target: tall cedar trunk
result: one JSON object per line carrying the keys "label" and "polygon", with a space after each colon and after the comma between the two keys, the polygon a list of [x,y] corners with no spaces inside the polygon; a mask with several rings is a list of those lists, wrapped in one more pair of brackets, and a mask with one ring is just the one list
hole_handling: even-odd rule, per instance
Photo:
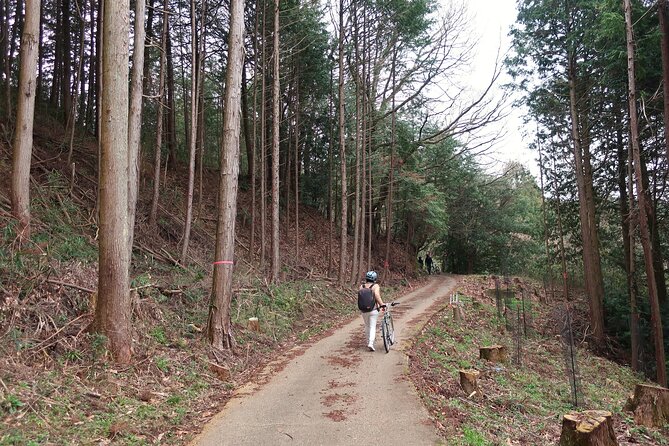
{"label": "tall cedar trunk", "polygon": [[554,178],[554,186],[556,193],[555,197],[556,199],[556,209],[559,237],[559,242],[561,265],[563,284],[563,294],[565,305],[569,300],[568,276],[567,269],[566,256],[561,211],[561,202],[558,185],[557,184],[557,178]]}
{"label": "tall cedar trunk", "polygon": [[157,99],[156,135],[154,155],[153,189],[151,210],[150,211],[149,224],[152,228],[156,228],[157,222],[157,214],[160,190],[160,179],[161,157],[162,144],[164,119],[165,77],[166,65],[166,47],[169,27],[168,0],[164,0],[160,52],[159,75],[159,82]]}
{"label": "tall cedar trunk", "polygon": [[204,97],[205,93],[205,77],[206,44],[207,38],[207,29],[204,25],[207,20],[207,1],[203,0],[201,4],[201,15],[200,24],[201,35],[199,39],[198,64],[198,98],[197,139],[196,151],[198,155],[197,160],[198,190],[198,210],[196,219],[199,219],[202,213],[202,209],[204,200],[203,195],[204,183],[203,185],[205,145],[204,124],[205,101]]}
{"label": "tall cedar trunk", "polygon": [[355,148],[356,152],[355,157],[355,167],[356,171],[355,178],[355,200],[354,204],[355,210],[354,233],[353,253],[350,278],[351,285],[356,283],[360,266],[359,265],[360,232],[361,212],[360,192],[361,182],[361,138],[362,134],[361,115],[361,89],[359,68],[360,64],[357,13],[357,6],[353,6],[353,22],[354,56],[356,61],[354,71],[356,89],[355,94],[356,109],[355,116],[356,123]]}
{"label": "tall cedar trunk", "polygon": [[232,294],[232,285],[235,237],[235,228],[239,166],[241,82],[243,66],[244,38],[244,0],[230,0],[230,25],[224,101],[223,130],[223,141],[221,149],[221,162],[219,188],[218,219],[213,281],[207,332],[208,340],[213,347],[219,349],[232,347],[232,340],[230,306]]}
{"label": "tall cedar trunk", "polygon": [[299,171],[300,164],[299,162],[300,146],[299,142],[300,138],[300,114],[299,77],[299,73],[297,73],[295,81],[295,126],[294,133],[295,131],[294,164],[294,188],[295,224],[295,258],[298,259],[300,250],[299,237]]}
{"label": "tall cedar trunk", "polygon": [[3,77],[2,87],[5,112],[4,116],[8,118],[11,114],[11,109],[10,98],[11,88],[9,76],[7,74],[10,62],[8,54],[9,29],[9,17],[8,0],[0,0],[0,20],[3,20],[0,24],[0,69],[2,69]]}
{"label": "tall cedar trunk", "polygon": [[192,52],[191,67],[190,114],[189,139],[188,137],[189,152],[188,177],[186,211],[183,242],[181,256],[181,263],[185,265],[186,263],[192,223],[194,187],[195,181],[195,164],[197,141],[199,89],[199,84],[200,76],[198,58],[198,49],[197,22],[195,7],[195,0],[191,0],[191,48]]}
{"label": "tall cedar trunk", "polygon": [[266,26],[267,8],[267,1],[263,1],[263,21],[262,25],[261,74],[261,114],[260,121],[261,125],[260,152],[260,180],[261,188],[260,192],[261,206],[261,213],[260,217],[261,227],[261,249],[260,266],[264,269],[266,258],[266,229],[267,211],[266,207],[267,201],[267,160],[266,156],[267,152],[266,142],[267,134],[267,125],[266,121],[267,111],[267,97],[266,93],[267,67],[267,30]]}
{"label": "tall cedar trunk", "polygon": [[[390,162],[388,180],[388,189],[386,209],[386,241],[384,265],[384,279],[386,274],[390,272],[390,254],[393,220],[393,208],[394,174],[396,134],[396,122],[395,95],[394,93],[391,100],[391,135]],[[395,91],[396,85],[395,69],[396,63],[397,50],[394,48],[391,67],[392,85],[392,90]]]}
{"label": "tall cedar trunk", "polygon": [[619,188],[623,238],[625,265],[627,276],[628,293],[630,302],[630,320],[631,366],[634,371],[639,371],[640,334],[639,329],[639,316],[637,306],[636,264],[634,255],[635,247],[634,201],[634,181],[632,144],[625,150],[622,130],[623,126],[622,117],[620,117],[617,133],[618,156],[619,162]]}
{"label": "tall cedar trunk", "polygon": [[327,275],[329,278],[333,271],[334,253],[333,255],[334,245],[335,211],[334,210],[334,125],[333,119],[334,111],[334,72],[332,66],[330,69],[330,80],[328,104],[328,194],[328,206],[327,210],[328,222],[328,264]]}
{"label": "tall cedar trunk", "polygon": [[667,298],[667,294],[665,277],[664,264],[656,214],[656,207],[650,189],[650,180],[645,157],[641,156],[641,168],[643,189],[646,196],[647,212],[650,229],[652,244],[653,262],[657,286],[658,298],[660,305],[664,304]]}
{"label": "tall cedar trunk", "polygon": [[97,22],[97,4],[95,0],[90,0],[90,27],[89,32],[91,37],[90,44],[90,50],[87,99],[86,114],[85,118],[86,126],[92,133],[96,134],[96,125],[97,91],[96,86],[98,75],[96,70],[97,66],[97,45],[98,37],[96,24]]}
{"label": "tall cedar trunk", "polygon": [[279,280],[280,263],[279,242],[279,185],[279,142],[280,120],[280,93],[279,50],[279,26],[280,0],[274,0],[274,7],[273,53],[272,106],[272,201],[272,267],[271,276],[273,283]]}
{"label": "tall cedar trunk", "polygon": [[143,96],[143,78],[145,43],[145,0],[136,0],[134,32],[134,48],[131,81],[131,91],[129,117],[128,144],[128,244],[129,259],[132,259],[132,252],[136,206],[138,194],[140,169],[139,168],[141,149],[142,104]]}
{"label": "tall cedar trunk", "polygon": [[99,142],[101,113],[102,115],[101,104],[102,76],[102,49],[104,37],[103,34],[103,6],[104,0],[98,0],[97,4],[96,25],[96,45],[95,70],[95,105],[94,110],[95,128],[94,132]]}
{"label": "tall cedar trunk", "polygon": [[544,239],[545,243],[546,263],[547,271],[551,271],[551,260],[549,245],[549,238],[547,218],[546,202],[545,198],[544,175],[543,159],[542,150],[538,133],[537,135],[537,146],[539,154],[540,183],[542,216]]}
{"label": "tall cedar trunk", "polygon": [[636,93],[634,47],[633,29],[631,11],[631,0],[623,0],[625,13],[627,48],[628,84],[629,91],[628,95],[631,135],[631,139],[639,209],[639,221],[641,241],[643,247],[649,299],[651,310],[651,320],[654,342],[657,373],[656,380],[662,387],[667,387],[666,368],[662,324],[653,262],[652,243],[652,237],[649,225],[647,196],[643,186],[640,149],[638,139],[638,120],[636,106]]}
{"label": "tall cedar trunk", "polygon": [[62,0],[62,25],[63,29],[62,36],[62,66],[61,97],[61,106],[63,110],[64,122],[67,123],[72,119],[70,115],[72,106],[71,85],[71,44],[70,19],[71,15],[70,6],[70,0]]}
{"label": "tall cedar trunk", "polygon": [[101,155],[99,176],[100,192],[99,219],[99,258],[98,293],[93,329],[105,335],[114,358],[121,363],[129,363],[132,352],[131,319],[131,303],[129,293],[128,272],[129,260],[127,246],[127,169],[128,135],[128,70],[129,0],[117,0],[113,2],[105,2],[103,24],[102,79],[100,151]]}
{"label": "tall cedar trunk", "polygon": [[82,80],[84,56],[85,34],[82,14],[84,3],[80,8],[78,5],[78,13],[77,17],[79,22],[78,47],[77,67],[75,73],[72,90],[72,95],[66,128],[66,132],[69,132],[69,146],[67,162],[67,166],[72,166],[72,157],[74,145],[74,136],[77,125],[81,125],[81,120],[77,118],[78,98],[79,84],[81,84],[82,98],[84,90],[83,87],[84,83]]}
{"label": "tall cedar trunk", "polygon": [[249,111],[248,98],[247,99],[248,91],[246,85],[247,81],[246,76],[246,70],[242,69],[242,91],[241,95],[243,123],[245,146],[247,158],[247,170],[246,175],[249,179],[253,176],[254,164],[253,166],[254,158],[253,154],[254,148],[254,140],[251,135],[252,131],[252,125]]}
{"label": "tall cedar trunk", "polygon": [[9,0],[4,0],[4,14],[2,28],[2,51],[4,59],[3,72],[4,70],[4,103],[5,113],[8,118],[12,115],[11,90],[11,69],[12,57],[9,44],[10,38],[10,32],[9,28],[10,20],[10,5]]}
{"label": "tall cedar trunk", "polygon": [[252,261],[255,255],[256,229],[257,187],[256,180],[257,182],[255,159],[256,159],[257,127],[258,120],[257,115],[258,98],[257,91],[258,88],[257,81],[259,75],[258,56],[258,44],[257,44],[259,33],[259,6],[260,0],[256,0],[255,6],[253,44],[253,51],[255,59],[253,77],[253,84],[252,88],[253,92],[252,127],[252,146],[250,163],[253,165],[253,168],[249,168],[251,183],[251,224],[249,250]]}
{"label": "tall cedar trunk", "polygon": [[663,114],[665,133],[665,153],[668,163],[669,161],[669,26],[667,14],[667,0],[658,0],[658,12],[661,35],[661,50],[662,64],[663,82],[664,114]]}
{"label": "tall cedar trunk", "polygon": [[143,76],[142,74],[143,83],[142,90],[147,92],[153,90],[154,86],[152,77],[150,76],[151,60],[150,56],[151,52],[151,47],[154,42],[154,15],[157,11],[155,7],[155,0],[149,0],[146,8],[147,14],[145,29],[145,40],[144,38],[145,54],[143,68]]}
{"label": "tall cedar trunk", "polygon": [[[168,148],[168,162],[171,169],[175,168],[177,163],[177,152],[178,146],[176,128],[176,112],[175,89],[174,60],[172,50],[172,37],[168,28],[166,45],[167,79],[167,106],[168,116],[167,120]],[[169,29],[170,23],[168,19],[167,23]]]}
{"label": "tall cedar trunk", "polygon": [[38,52],[39,21],[40,13],[40,0],[26,0],[26,19],[21,42],[21,49],[19,79],[19,90],[17,108],[16,128],[13,146],[11,193],[12,212],[18,223],[17,231],[21,244],[30,237],[30,173],[33,138],[33,130],[35,103],[36,71]]}
{"label": "tall cedar trunk", "polygon": [[581,127],[579,121],[579,112],[577,108],[577,86],[575,57],[570,54],[569,63],[569,86],[571,121],[571,132],[575,165],[575,173],[577,182],[583,251],[583,261],[584,265],[586,290],[589,297],[590,317],[594,337],[597,342],[603,341],[604,331],[603,300],[603,288],[598,285],[602,282],[600,261],[596,242],[593,238],[593,233],[596,233],[596,220],[593,212],[594,204],[594,198],[590,192],[593,184],[588,184],[589,176],[584,162],[585,152],[588,148],[582,143],[581,134]]}
{"label": "tall cedar trunk", "polygon": [[348,207],[347,196],[347,179],[345,133],[345,109],[344,84],[344,0],[340,0],[339,5],[339,27],[338,48],[339,66],[338,89],[338,119],[339,141],[340,167],[341,210],[340,229],[340,260],[338,281],[342,286],[346,280],[345,276],[347,253],[347,211]]}

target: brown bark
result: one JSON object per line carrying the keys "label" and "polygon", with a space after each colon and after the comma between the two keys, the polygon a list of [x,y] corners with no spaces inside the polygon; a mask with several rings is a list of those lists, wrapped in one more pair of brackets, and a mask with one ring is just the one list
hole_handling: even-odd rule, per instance
{"label": "brown bark", "polygon": [[11,189],[12,215],[18,220],[17,233],[20,243],[30,238],[30,224],[31,220],[30,207],[30,173],[33,139],[33,130],[35,103],[36,69],[38,51],[38,43],[40,8],[40,0],[26,0],[26,21],[22,35],[19,80],[19,90],[17,108],[16,128],[13,146]]}
{"label": "brown bark", "polygon": [[300,145],[300,126],[300,107],[299,84],[299,74],[297,74],[295,81],[295,123],[294,134],[295,138],[294,157],[294,188],[295,224],[295,259],[299,258],[300,247],[299,240],[299,169],[300,165],[299,161]]}
{"label": "brown bark", "polygon": [[480,352],[480,359],[484,359],[491,362],[506,362],[508,356],[506,347],[501,345],[491,345],[493,346],[481,347],[479,348]]}
{"label": "brown bark", "polygon": [[658,298],[657,285],[653,262],[652,239],[647,212],[648,208],[646,193],[644,189],[642,178],[640,149],[638,139],[638,120],[636,108],[636,89],[635,74],[634,41],[631,12],[631,0],[624,0],[627,46],[628,84],[629,94],[628,93],[632,149],[639,207],[639,221],[641,241],[643,247],[649,300],[651,309],[651,323],[654,341],[657,373],[656,380],[663,388],[667,386],[666,370],[662,323]]}
{"label": "brown bark", "polygon": [[476,370],[469,369],[469,370],[459,370],[460,384],[461,387],[467,395],[470,395],[478,390],[478,386],[477,379],[480,374],[480,372]]}
{"label": "brown bark", "polygon": [[272,281],[276,283],[279,279],[280,265],[280,256],[279,247],[280,239],[279,226],[280,222],[279,209],[279,189],[280,185],[279,180],[279,154],[280,108],[280,88],[279,53],[280,49],[279,44],[279,34],[280,28],[279,24],[280,4],[280,0],[274,0],[273,52],[272,107],[272,167],[271,171],[272,175],[272,264],[271,277]]}
{"label": "brown bark", "polygon": [[98,295],[93,325],[93,329],[107,336],[111,353],[118,362],[125,363],[130,361],[132,353],[131,319],[131,305],[129,293],[128,269],[129,263],[127,244],[127,166],[128,136],[128,42],[129,0],[118,0],[105,4],[103,21],[102,82],[101,110],[100,159],[99,255]]}
{"label": "brown bark", "polygon": [[221,149],[221,158],[218,212],[219,210],[211,301],[207,332],[209,341],[213,347],[219,349],[232,347],[233,343],[231,327],[230,305],[232,294],[233,265],[235,248],[235,228],[239,166],[240,116],[244,42],[244,0],[230,0],[230,27],[228,49],[228,61],[226,72],[223,125],[223,141]]}
{"label": "brown bark", "polygon": [[345,132],[345,109],[344,84],[344,0],[340,0],[339,5],[339,35],[338,48],[339,66],[338,89],[339,101],[338,105],[339,113],[338,123],[339,139],[341,198],[340,241],[340,251],[339,282],[342,286],[345,282],[345,277],[347,253],[347,211],[348,207],[347,196],[347,176],[346,155]]}
{"label": "brown bark", "polygon": [[157,98],[156,137],[154,153],[154,163],[152,201],[149,219],[149,225],[156,229],[157,221],[157,213],[159,201],[162,140],[163,136],[164,114],[165,82],[166,60],[166,47],[168,36],[168,23],[169,19],[168,8],[168,0],[164,0],[163,11],[162,28],[160,52],[158,97]]}
{"label": "brown bark", "polygon": [[[635,260],[632,254],[634,250],[633,199],[633,172],[631,167],[632,153],[628,154],[624,144],[622,130],[624,125],[621,121],[617,131],[616,141],[618,149],[618,172],[619,202],[621,218],[621,227],[623,238],[623,249],[627,283],[630,304],[631,368],[637,372],[639,368],[639,330],[638,325],[639,321],[636,300]],[[630,194],[628,194],[628,178],[629,180],[629,188]]]}
{"label": "brown bark", "polygon": [[143,93],[143,78],[145,43],[145,0],[136,0],[134,31],[134,51],[132,59],[131,90],[129,118],[128,143],[128,242],[129,259],[132,259],[132,252],[136,207],[139,185],[141,146],[142,107]]}
{"label": "brown bark", "polygon": [[[168,151],[167,161],[170,168],[175,168],[177,163],[177,150],[178,146],[176,128],[176,114],[175,89],[174,62],[172,52],[172,39],[168,28],[166,47],[167,75],[167,88],[166,92],[167,96],[167,107],[168,115],[167,119]],[[170,25],[169,19],[167,22],[169,29]]]}
{"label": "brown bark", "polygon": [[585,282],[587,293],[589,297],[590,317],[593,332],[593,336],[597,343],[603,341],[604,333],[603,293],[603,283],[597,236],[596,219],[594,212],[594,197],[592,187],[592,176],[589,164],[589,150],[588,145],[583,143],[578,106],[576,65],[575,56],[570,55],[568,68],[571,124],[571,132],[573,147],[575,172],[579,199],[579,211],[581,231]]}
{"label": "brown bark", "polygon": [[625,406],[625,410],[633,412],[635,423],[641,425],[652,428],[664,426],[669,420],[669,389],[666,388],[642,384],[637,384],[634,393]]}
{"label": "brown bark", "polygon": [[590,410],[582,412],[572,412],[564,415],[560,440],[560,446],[614,446],[618,444],[613,428],[612,415],[609,411]]}
{"label": "brown bark", "polygon": [[262,76],[261,89],[261,113],[260,120],[261,124],[260,153],[260,178],[261,188],[260,192],[261,204],[261,213],[260,217],[261,227],[261,245],[260,267],[264,268],[266,260],[266,226],[267,212],[266,208],[267,202],[267,157],[266,159],[267,149],[266,145],[267,139],[267,126],[266,122],[267,108],[266,83],[267,78],[266,73],[268,56],[267,47],[267,27],[266,29],[267,6],[268,2],[263,1],[263,14],[262,37],[261,41],[262,45],[261,78]]}
{"label": "brown bark", "polygon": [[658,13],[661,36],[661,54],[662,62],[663,84],[663,96],[664,112],[663,116],[665,132],[665,153],[668,163],[669,161],[669,26],[667,14],[667,0],[658,0]]}
{"label": "brown bark", "polygon": [[199,68],[198,51],[199,45],[197,33],[197,29],[195,5],[195,0],[191,0],[191,65],[190,114],[189,139],[188,137],[189,147],[188,181],[187,187],[186,202],[186,211],[182,249],[181,256],[181,263],[186,265],[192,222],[194,188],[195,182],[195,166],[197,142],[198,115],[199,103],[199,84],[201,76]]}
{"label": "brown bark", "polygon": [[251,195],[252,199],[251,210],[251,224],[249,250],[251,258],[253,260],[255,255],[256,229],[256,224],[257,218],[256,214],[257,204],[257,175],[255,162],[256,158],[256,148],[258,128],[257,129],[258,88],[257,81],[260,74],[258,60],[259,53],[258,49],[259,25],[259,6],[260,0],[256,0],[255,5],[254,27],[253,42],[254,56],[256,60],[254,64],[253,85],[252,134],[250,161],[253,167],[249,167],[249,171],[251,182]]}

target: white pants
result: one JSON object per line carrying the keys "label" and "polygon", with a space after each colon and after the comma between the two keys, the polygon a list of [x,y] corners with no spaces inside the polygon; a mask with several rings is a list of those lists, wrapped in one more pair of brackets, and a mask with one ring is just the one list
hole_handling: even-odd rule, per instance
{"label": "white pants", "polygon": [[365,332],[367,339],[367,346],[373,346],[375,338],[376,332],[376,328],[379,311],[376,309],[370,312],[363,312],[362,315],[365,325]]}

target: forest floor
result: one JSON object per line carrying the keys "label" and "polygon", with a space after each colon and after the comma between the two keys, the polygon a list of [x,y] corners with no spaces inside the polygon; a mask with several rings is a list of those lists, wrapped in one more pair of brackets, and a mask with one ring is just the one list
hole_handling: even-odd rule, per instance
{"label": "forest floor", "polygon": [[[416,338],[410,352],[410,374],[443,437],[449,445],[554,445],[559,443],[563,415],[574,409],[574,397],[567,365],[572,359],[560,336],[567,315],[564,303],[557,301],[546,302],[545,290],[538,284],[516,278],[509,286],[510,308],[517,308],[498,315],[494,280],[489,276],[466,276],[460,281],[458,290],[465,320],[457,321],[449,307],[433,317]],[[610,411],[613,415],[615,434],[620,445],[669,445],[669,424],[657,430],[636,425],[632,413],[622,410],[636,384],[645,381],[630,369],[593,353],[584,338],[576,336],[575,358],[578,387],[578,410],[591,409]],[[506,363],[491,363],[479,358],[479,347],[500,344],[507,347],[509,359]],[[480,372],[478,379],[479,390],[473,395],[467,395],[459,385],[459,370],[475,369]],[[574,333],[581,332],[579,325],[584,319],[585,299],[582,294],[571,302]],[[502,284],[502,300],[507,288]]]}
{"label": "forest floor", "polygon": [[[143,177],[138,207],[132,271],[133,335],[134,361],[124,366],[115,365],[105,348],[105,339],[89,332],[97,284],[97,228],[95,216],[96,179],[95,142],[84,136],[76,136],[73,145],[74,175],[66,163],[69,138],[58,123],[45,118],[36,123],[31,192],[33,227],[31,244],[18,247],[10,213],[9,188],[12,155],[6,138],[0,138],[0,445],[71,444],[185,444],[225,405],[235,389],[254,379],[259,370],[297,345],[309,345],[356,316],[355,291],[337,285],[338,258],[328,261],[329,223],[316,209],[300,207],[299,249],[296,245],[294,218],[282,211],[281,244],[282,267],[280,284],[269,283],[260,259],[261,236],[257,233],[254,253],[250,252],[251,193],[242,178],[238,204],[237,239],[232,308],[234,349],[223,353],[210,351],[202,334],[207,319],[216,218],[215,193],[218,174],[204,169],[202,193],[195,196],[195,216],[187,265],[178,262],[183,222],[185,172],[171,169],[162,188],[157,228],[148,225],[150,199],[150,166],[142,166]],[[399,246],[392,246],[393,273],[384,279],[384,289],[388,299],[422,282]],[[379,265],[383,242],[375,240],[373,254]],[[248,317],[259,317],[260,331],[249,330]]]}
{"label": "forest floor", "polygon": [[[97,228],[95,219],[96,145],[85,137],[75,138],[73,157],[77,162],[74,177],[66,161],[69,139],[58,125],[44,118],[37,126],[32,174],[33,237],[30,246],[17,246],[9,207],[10,150],[3,137],[0,142],[0,445],[71,444],[184,444],[194,437],[225,405],[237,388],[254,381],[265,365],[276,359],[290,360],[292,346],[314,344],[356,316],[355,293],[336,284],[337,256],[330,262],[327,254],[330,237],[328,221],[316,210],[302,205],[297,246],[293,217],[284,213],[281,231],[282,275],[279,285],[269,284],[259,262],[260,237],[256,236],[254,252],[250,252],[250,192],[243,180],[240,188],[233,308],[234,349],[217,355],[208,348],[201,332],[206,325],[215,229],[215,193],[205,193],[196,198],[196,213],[189,259],[184,266],[177,260],[183,223],[184,171],[169,171],[163,188],[157,229],[147,225],[151,166],[144,166],[133,258],[132,284],[134,357],[132,363],[121,367],[111,360],[100,336],[89,333],[97,280]],[[539,305],[540,290],[531,296],[533,320],[528,337],[522,339],[521,363],[491,367],[478,360],[478,344],[503,340],[513,352],[514,339],[504,322],[496,317],[489,278],[466,277],[461,286],[467,324],[454,322],[447,312],[436,315],[417,338],[409,353],[412,377],[446,444],[480,445],[493,444],[556,444],[561,415],[571,407],[569,386],[564,369],[561,346],[555,335],[561,321],[560,305]],[[578,356],[586,407],[609,408],[614,414],[620,444],[668,445],[668,432],[637,427],[621,408],[634,383],[640,381],[627,368],[592,354],[579,342]],[[406,259],[401,245],[392,246],[391,263],[393,274],[384,279],[384,299],[390,300],[420,286],[426,279],[416,274],[414,259]],[[457,369],[474,367],[485,372],[480,379],[483,392],[468,399],[456,384]],[[203,191],[215,191],[216,172],[204,170]],[[261,331],[252,331],[246,323],[251,315],[261,319]],[[382,241],[373,241],[375,262],[382,264]],[[582,315],[586,307],[578,300],[575,313]]]}

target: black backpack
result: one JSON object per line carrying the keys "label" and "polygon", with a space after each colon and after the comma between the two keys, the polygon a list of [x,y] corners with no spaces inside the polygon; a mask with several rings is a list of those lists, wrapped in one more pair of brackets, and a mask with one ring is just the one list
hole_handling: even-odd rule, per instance
{"label": "black backpack", "polygon": [[370,312],[374,310],[376,302],[374,296],[372,289],[374,285],[368,288],[363,286],[358,292],[358,307],[360,311],[365,312]]}

